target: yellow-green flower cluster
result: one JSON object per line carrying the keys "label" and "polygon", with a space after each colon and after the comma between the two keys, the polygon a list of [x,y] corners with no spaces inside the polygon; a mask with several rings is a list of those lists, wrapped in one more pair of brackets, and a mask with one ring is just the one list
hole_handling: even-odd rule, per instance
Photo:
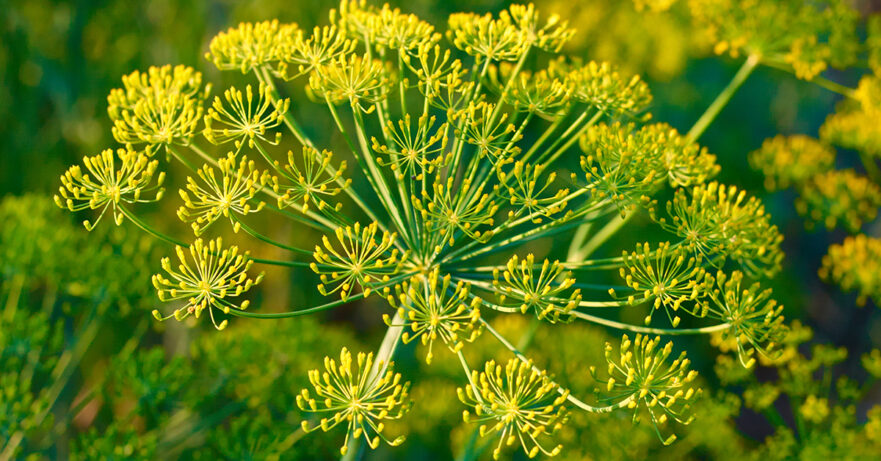
{"label": "yellow-green flower cluster", "polygon": [[[339,291],[342,300],[346,300],[352,292],[356,284],[362,289],[364,296],[368,296],[376,284],[388,281],[390,274],[394,274],[399,263],[399,250],[393,247],[396,240],[396,234],[383,232],[380,240],[375,239],[379,232],[377,222],[364,226],[356,223],[352,226],[338,227],[334,233],[338,245],[334,245],[326,235],[322,238],[323,247],[316,245],[314,253],[315,261],[310,266],[315,273],[320,275],[321,283],[317,287],[324,296]],[[387,284],[384,288],[387,294],[389,289]]]}
{"label": "yellow-green flower cluster", "polygon": [[418,119],[414,129],[410,114],[405,114],[404,118],[395,123],[389,120],[384,129],[384,138],[389,142],[385,144],[372,137],[372,147],[375,152],[389,156],[388,161],[378,158],[377,163],[381,166],[387,166],[395,171],[398,180],[403,180],[406,176],[410,176],[417,180],[422,180],[426,174],[432,173],[435,168],[446,165],[450,158],[449,154],[444,155],[449,140],[448,123],[443,123],[436,127],[436,117],[425,115]]}
{"label": "yellow-green flower cluster", "polygon": [[666,207],[670,219],[655,216],[661,226],[683,238],[693,250],[712,260],[724,260],[728,258],[736,262],[750,275],[764,274],[771,275],[778,271],[783,255],[780,249],[782,237],[777,227],[770,223],[770,218],[760,201],[754,197],[747,198],[746,193],[733,186],[726,186],[716,182],[694,186],[691,190],[679,189]]}
{"label": "yellow-green flower cluster", "polygon": [[722,341],[732,338],[735,342],[739,360],[745,368],[751,368],[755,361],[755,350],[766,358],[774,358],[779,356],[778,349],[787,332],[782,313],[784,307],[771,298],[771,289],[762,290],[758,282],[743,288],[743,275],[739,270],[727,275],[720,270],[715,276],[716,288],[707,294],[713,301],[707,304],[707,315],[725,322],[731,326],[722,332]]}
{"label": "yellow-green flower cluster", "polygon": [[[93,222],[86,220],[83,224],[90,231],[110,208],[115,224],[120,225],[125,217],[124,204],[154,202],[160,200],[165,190],[160,187],[165,177],[164,171],[157,174],[158,160],[152,160],[144,153],[127,149],[107,150],[96,156],[82,158],[88,173],[84,173],[79,166],[72,166],[61,178],[62,185],[54,199],[58,206],[73,211],[88,209],[101,210],[99,217]],[[146,197],[150,193],[154,193],[153,197]],[[156,182],[152,183],[155,174]]]}
{"label": "yellow-green flower cluster", "polygon": [[587,155],[581,159],[582,170],[597,189],[595,193],[602,195],[608,194],[620,202],[633,204],[655,190],[664,180],[674,187],[700,184],[718,173],[719,167],[715,162],[715,156],[708,153],[706,149],[680,135],[676,130],[665,124],[652,124],[639,128],[634,124],[599,124],[588,129],[580,140],[581,149]]}
{"label": "yellow-green flower cluster", "polygon": [[872,299],[876,305],[881,306],[881,240],[861,234],[848,237],[840,244],[830,245],[827,255],[823,257],[820,275],[824,280],[838,284],[844,291],[856,291],[858,296],[857,301],[862,306],[868,299]]}
{"label": "yellow-green flower cluster", "polygon": [[536,370],[532,364],[515,358],[508,361],[504,366],[493,361],[486,362],[483,372],[471,371],[470,384],[457,390],[460,400],[474,410],[465,410],[463,416],[466,422],[480,423],[480,434],[497,436],[499,441],[492,453],[495,460],[500,458],[503,448],[519,442],[530,459],[541,453],[548,456],[555,456],[562,450],[562,445],[548,446],[544,439],[550,438],[566,422],[567,412],[563,405],[569,392],[561,390],[545,372]]}
{"label": "yellow-green flower cluster", "polygon": [[796,202],[796,210],[811,222],[824,224],[827,229],[832,229],[840,225],[852,232],[858,232],[863,223],[874,219],[881,204],[881,187],[874,183],[868,178],[858,174],[852,170],[835,170],[815,176],[801,188],[800,195]]}
{"label": "yellow-green flower cluster", "polygon": [[797,77],[810,80],[830,66],[842,67],[855,63],[859,49],[859,44],[856,33],[858,14],[847,1],[833,0],[818,2],[806,2],[798,0],[688,0],[694,24],[701,29],[715,45],[715,51],[720,54],[727,52],[733,55],[745,53],[791,65]]}
{"label": "yellow-green flower cluster", "polygon": [[[281,170],[277,161],[273,162],[280,175],[290,183],[281,183],[275,175],[271,178],[273,190],[280,195],[277,200],[279,207],[286,207],[300,202],[304,213],[308,211],[310,202],[320,210],[329,204],[324,198],[330,198],[335,196],[350,185],[351,179],[342,179],[347,165],[343,160],[337,167],[331,166],[332,152],[325,150],[319,151],[305,145],[302,150],[302,164],[298,164],[292,151],[288,151],[288,161]],[[340,205],[338,204],[332,208],[338,209]]]}
{"label": "yellow-green flower cluster", "polygon": [[[872,389],[853,378],[854,373],[841,373],[837,370],[847,358],[847,350],[824,344],[813,344],[808,354],[806,344],[812,337],[811,329],[794,324],[793,328],[783,340],[784,352],[774,360],[760,359],[761,365],[772,368],[761,381],[753,374],[743,374],[739,365],[730,356],[722,355],[717,360],[716,370],[725,383],[732,384],[743,390],[742,402],[747,408],[765,416],[775,432],[752,452],[755,459],[787,460],[792,459],[809,459],[821,456],[831,459],[871,459],[881,448],[881,441],[878,437],[878,418],[881,407],[876,405],[867,411],[864,419],[857,405],[867,401],[867,393]],[[880,356],[877,350],[863,357],[864,368],[871,374],[875,371],[873,362]],[[789,405],[780,405],[781,401],[786,401]]]}
{"label": "yellow-green flower cluster", "polygon": [[246,140],[251,148],[257,140],[272,144],[278,144],[282,133],[276,133],[275,139],[268,139],[267,130],[277,127],[283,122],[284,114],[288,111],[290,104],[290,99],[282,100],[278,105],[272,104],[270,93],[271,89],[262,83],[258,88],[256,98],[251,86],[247,84],[243,97],[243,92],[234,88],[227,89],[224,93],[225,105],[220,97],[216,97],[204,120],[205,124],[204,135],[211,143],[220,144],[233,141],[239,149]]}
{"label": "yellow-green flower cluster", "polygon": [[495,269],[493,285],[499,296],[499,306],[514,308],[523,313],[533,311],[537,318],[547,320],[552,323],[560,321],[571,321],[571,311],[577,307],[582,298],[580,289],[569,290],[575,284],[575,279],[569,276],[560,262],[545,259],[540,266],[536,264],[534,255],[530,253],[522,259],[515,255],[506,263],[504,272]]}
{"label": "yellow-green flower cluster", "polygon": [[551,218],[567,208],[566,196],[570,193],[568,188],[557,189],[554,193],[555,180],[557,176],[555,171],[542,178],[545,169],[544,165],[537,165],[527,164],[521,161],[516,161],[511,170],[507,171],[501,168],[496,169],[500,183],[507,184],[511,178],[515,183],[507,188],[507,195],[503,188],[499,187],[495,190],[501,198],[507,200],[512,207],[508,214],[509,219],[526,215],[536,224],[542,223],[545,218]]}
{"label": "yellow-green flower cluster", "polygon": [[832,144],[866,153],[874,157],[881,156],[881,78],[874,75],[869,75],[862,78],[854,94],[854,99],[843,101],[839,106],[838,110],[827,118],[820,130],[820,138]]}
{"label": "yellow-green flower cluster", "polygon": [[254,23],[241,23],[236,27],[220,33],[211,40],[206,58],[212,62],[221,70],[239,70],[244,74],[268,64],[273,64],[281,60],[284,55],[285,46],[299,33],[299,28],[294,24],[282,24],[277,20]]}
{"label": "yellow-green flower cluster", "polygon": [[390,77],[385,66],[381,61],[364,58],[355,54],[341,56],[320,66],[310,75],[309,88],[315,96],[332,104],[340,104],[346,102],[364,111],[373,111],[373,104],[385,99],[389,90]]}
{"label": "yellow-green flower cluster", "polygon": [[[481,422],[480,434],[500,437],[494,454],[519,443],[529,456],[558,454],[562,448],[549,440],[566,421],[566,401],[590,414],[645,406],[657,425],[670,418],[684,422],[692,395],[685,357],[666,363],[672,348],[639,335],[633,352],[628,339],[611,371],[623,375],[609,406],[592,406],[565,391],[489,323],[490,317],[532,315],[549,323],[585,321],[636,332],[695,333],[725,332],[740,341],[742,351],[773,346],[780,310],[756,286],[742,291],[739,274],[714,280],[707,271],[735,264],[751,276],[772,275],[780,265],[780,236],[759,201],[734,188],[706,182],[719,172],[715,157],[695,142],[695,133],[683,135],[666,124],[645,125],[652,96],[645,82],[606,63],[555,56],[574,33],[559,16],[541,17],[533,5],[512,5],[496,15],[453,14],[447,32],[390,6],[373,7],[364,0],[343,0],[328,24],[308,30],[275,21],[245,23],[217,35],[207,56],[218,69],[247,73],[257,82],[223,91],[204,115],[201,75],[188,67],[156,68],[124,78],[125,89],[112,92],[110,113],[119,142],[148,145],[137,161],[147,172],[129,181],[127,190],[98,189],[95,206],[118,208],[144,231],[173,244],[179,242],[129,214],[119,203],[135,203],[159,161],[142,160],[160,149],[192,172],[180,194],[179,217],[201,235],[222,216],[254,238],[293,255],[282,259],[251,258],[236,247],[223,248],[220,239],[177,246],[178,265],[166,258],[153,281],[161,300],[179,303],[171,317],[201,316],[206,308],[218,330],[228,325],[217,313],[268,319],[292,317],[333,309],[376,294],[391,311],[382,316],[389,328],[376,356],[347,352],[308,374],[314,390],[302,392],[298,401],[301,409],[321,416],[304,424],[304,432],[347,425],[343,454],[363,437],[372,449],[382,440],[396,445],[404,439],[385,439],[385,424],[406,412],[407,388],[389,366],[399,343],[421,339],[431,362],[438,341],[455,354],[469,383],[459,394],[467,405],[466,419]],[[318,293],[339,298],[314,306],[273,313],[245,311],[249,302],[237,299],[263,278],[247,275],[254,263],[316,272]],[[669,218],[655,218],[679,239],[654,246],[640,240],[634,253],[592,260],[594,251],[646,206],[654,214],[652,197],[667,186],[678,189],[667,207]],[[313,123],[302,126],[286,95],[302,92],[328,114],[346,148],[343,153],[324,150]],[[612,310],[645,301],[650,314],[664,306],[671,328],[650,328],[600,317],[584,309]],[[286,229],[267,218],[288,219],[323,235],[311,251],[260,232],[260,224]],[[517,357],[506,364],[487,363],[481,373],[467,366],[479,334],[491,337]],[[523,245],[572,235],[566,260],[532,255]],[[619,272],[628,286],[610,294],[603,275],[583,280],[587,271]],[[679,331],[679,310],[720,323]],[[205,142],[234,146],[224,159],[198,145]],[[577,154],[582,149],[581,174],[562,177]],[[296,139],[300,150],[270,146]],[[89,179],[78,173],[63,185]],[[298,240],[312,235],[296,230]],[[275,86],[295,81],[292,89]]]}
{"label": "yellow-green flower cluster", "polygon": [[[652,338],[638,333],[632,342],[627,335],[623,335],[617,357],[611,344],[607,342],[605,347],[609,378],[605,380],[604,394],[603,400],[613,402],[618,406],[632,409],[634,421],[639,418],[640,409],[644,409],[648,412],[653,424],[660,435],[659,427],[671,420],[684,424],[689,424],[693,418],[684,416],[701,391],[692,384],[697,378],[697,372],[689,369],[690,362],[683,351],[676,359],[668,362],[674,343],[669,342],[661,348],[661,337]],[[676,434],[661,439],[668,445],[676,440]],[[591,371],[600,382],[595,369],[591,366]]]}
{"label": "yellow-green flower cluster", "polygon": [[138,144],[170,146],[174,144],[183,145],[189,144],[202,117],[204,100],[210,91],[210,85],[202,86],[202,74],[189,67],[180,65],[173,67],[169,66],[151,67],[145,72],[136,71],[122,78],[123,88],[112,90],[108,98],[108,113],[114,124],[113,133],[116,140],[124,144]]}
{"label": "yellow-green flower cluster", "polygon": [[[671,248],[670,242],[663,242],[653,251],[648,243],[638,245],[633,253],[625,251],[622,256],[624,266],[620,270],[620,275],[634,292],[627,297],[627,301],[630,305],[645,302],[653,302],[653,308],[645,318],[645,325],[650,324],[654,312],[663,306],[671,323],[675,327],[679,325],[681,319],[677,314],[680,308],[695,315],[700,315],[700,305],[691,306],[687,305],[683,307],[683,303],[691,303],[705,294],[711,282],[701,264],[701,255],[694,256],[692,251],[686,247]],[[615,297],[616,291],[610,288],[610,293]]]}
{"label": "yellow-green flower cluster", "polygon": [[[449,273],[439,280],[439,270],[434,270],[426,277],[422,275],[414,276],[409,282],[405,282],[395,287],[396,297],[389,295],[389,303],[397,308],[398,317],[403,319],[405,330],[402,334],[402,342],[408,343],[420,337],[422,344],[428,346],[425,363],[430,363],[433,357],[433,343],[439,339],[454,352],[459,352],[466,342],[472,342],[481,333],[480,316],[481,299],[470,295],[470,284],[461,281],[452,286]],[[383,318],[391,327],[394,323],[387,315]]]}
{"label": "yellow-green flower cluster", "polygon": [[302,429],[308,433],[320,428],[326,432],[343,423],[346,427],[346,436],[340,451],[344,456],[348,451],[349,443],[363,437],[371,449],[377,448],[381,439],[393,447],[404,442],[404,435],[390,440],[384,434],[385,422],[401,418],[409,409],[408,393],[409,383],[401,383],[401,374],[393,371],[394,364],[374,360],[373,354],[359,353],[354,361],[348,349],[342,348],[338,362],[331,358],[325,358],[325,372],[316,369],[309,372],[309,379],[314,389],[314,395],[304,388],[297,397],[297,404],[304,411],[323,415],[317,426],[303,420]]}
{"label": "yellow-green flower cluster", "polygon": [[228,322],[224,319],[218,323],[214,310],[227,314],[232,310],[245,310],[250,305],[248,300],[237,302],[230,299],[239,297],[261,282],[263,277],[262,273],[255,278],[250,278],[248,271],[252,265],[248,252],[240,253],[237,246],[223,248],[221,238],[206,242],[198,238],[187,250],[177,245],[175,249],[180,264],[175,269],[169,258],[162,258],[161,266],[168,275],[157,274],[151,279],[161,301],[173,301],[182,300],[186,302],[185,306],[177,309],[171,315],[163,317],[157,309],[153,311],[153,316],[162,321],[173,316],[179,322],[192,314],[198,319],[207,308],[213,325],[219,330],[224,329]]}
{"label": "yellow-green flower cluster", "polygon": [[834,166],[836,152],[822,142],[808,136],[800,135],[787,136],[779,135],[765,141],[760,149],[750,153],[749,160],[752,167],[762,172],[765,177],[765,187],[769,190],[784,189],[793,186],[800,186],[816,175],[830,171]]}
{"label": "yellow-green flower cluster", "polygon": [[585,65],[572,68],[568,76],[572,80],[573,88],[573,98],[578,101],[590,104],[609,115],[636,115],[643,111],[652,101],[652,96],[646,83],[635,75],[627,79],[620,72],[607,62],[600,63],[592,61]]}
{"label": "yellow-green flower cluster", "polygon": [[478,62],[503,61],[517,61],[526,55],[532,46],[551,52],[558,52],[562,47],[574,34],[574,30],[568,28],[568,23],[555,14],[542,23],[533,5],[519,5],[515,4],[500,13],[498,18],[494,18],[491,14],[479,15],[472,13],[457,13],[450,16],[448,36],[456,47],[470,55],[476,57]]}
{"label": "yellow-green flower cluster", "polygon": [[214,169],[206,164],[196,173],[205,185],[199,184],[193,177],[188,177],[186,188],[189,192],[182,189],[178,191],[185,204],[178,209],[177,214],[182,221],[190,224],[195,234],[200,235],[221,216],[230,218],[235,232],[242,226],[236,215],[246,215],[260,211],[266,203],[261,201],[251,204],[256,195],[269,181],[269,172],[256,169],[256,163],[244,156],[237,160],[231,153],[227,158],[218,161],[219,178]]}

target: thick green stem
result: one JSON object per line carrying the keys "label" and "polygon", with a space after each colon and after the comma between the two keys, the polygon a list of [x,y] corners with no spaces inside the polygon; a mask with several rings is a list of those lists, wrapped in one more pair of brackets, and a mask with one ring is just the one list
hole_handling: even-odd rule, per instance
{"label": "thick green stem", "polygon": [[743,64],[724,90],[720,93],[690,130],[686,136],[688,140],[694,141],[698,139],[727,104],[736,92],[749,76],[760,62],[759,55],[750,55]]}

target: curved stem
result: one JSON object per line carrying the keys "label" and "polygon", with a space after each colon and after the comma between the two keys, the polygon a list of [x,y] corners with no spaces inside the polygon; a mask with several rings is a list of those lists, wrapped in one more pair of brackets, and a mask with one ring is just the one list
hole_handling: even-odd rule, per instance
{"label": "curved stem", "polygon": [[577,318],[587,321],[616,329],[645,334],[666,335],[681,335],[704,334],[727,330],[732,326],[728,323],[724,323],[707,327],[683,329],[671,329],[644,327],[629,324],[610,320],[576,311],[570,312]]}
{"label": "curved stem", "polygon": [[141,229],[159,239],[172,244],[188,248],[189,244],[156,230],[144,222],[139,218],[124,207],[120,205],[119,208],[124,215]]}
{"label": "curved stem", "polygon": [[[612,405],[600,407],[593,406],[575,397],[570,393],[567,397],[568,401],[583,410],[593,413],[607,413],[627,406],[632,398],[632,396],[622,401]],[[531,366],[533,370],[539,372],[543,371],[536,366],[512,344],[494,329],[491,326],[485,319],[480,318],[480,321],[489,332],[521,361]],[[564,394],[567,392],[564,389],[558,386],[557,389],[560,394]]]}
{"label": "curved stem", "polygon": [[749,76],[760,62],[759,55],[750,55],[745,61],[733,78],[722,92],[715,99],[689,131],[686,136],[688,140],[693,141],[697,140],[704,132],[720,112],[727,104],[736,92]]}
{"label": "curved stem", "polygon": [[[321,305],[299,310],[276,313],[259,313],[246,311],[234,308],[230,308],[230,314],[241,317],[264,319],[274,319],[295,317],[319,312],[343,305],[349,302],[361,299],[365,297],[363,292],[341,299]],[[374,290],[390,286],[404,279],[412,276],[412,273],[407,273],[393,278],[373,288]],[[403,321],[398,323],[403,325]]]}
{"label": "curved stem", "polygon": [[276,247],[290,251],[311,256],[314,253],[311,251],[291,246],[275,241],[275,240],[261,234],[246,224],[240,219],[231,214],[233,220],[251,236]]}

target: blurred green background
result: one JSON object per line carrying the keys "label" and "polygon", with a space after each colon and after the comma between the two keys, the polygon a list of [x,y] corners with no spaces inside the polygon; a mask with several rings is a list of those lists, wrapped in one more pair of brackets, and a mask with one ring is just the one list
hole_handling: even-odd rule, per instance
{"label": "blurred green background", "polygon": [[[319,319],[287,320],[270,325],[238,320],[235,333],[193,330],[170,324],[157,326],[148,315],[156,303],[148,280],[168,250],[128,228],[96,231],[92,236],[47,200],[58,186],[58,177],[68,166],[113,145],[105,98],[124,74],[153,65],[180,63],[197,67],[215,87],[214,94],[240,76],[220,73],[202,57],[212,36],[240,22],[275,18],[307,27],[324,22],[332,1],[78,1],[14,0],[0,8],[0,195],[3,199],[3,299],[19,308],[4,324],[8,328],[30,317],[60,331],[63,343],[37,351],[47,369],[33,371],[33,380],[55,381],[53,358],[76,357],[77,338],[89,332],[94,341],[50,401],[75,413],[56,412],[37,444],[72,439],[55,447],[42,446],[50,458],[99,456],[101,443],[124,448],[117,456],[262,458],[260,449],[295,446],[286,456],[323,457],[339,441],[331,434],[313,434],[306,445],[291,435],[297,424],[293,394],[303,382],[304,371],[343,345],[370,351],[378,344],[383,325],[375,307],[356,304]],[[852,354],[844,369],[854,369],[862,352],[881,345],[881,315],[875,307],[856,308],[852,297],[818,280],[817,270],[829,244],[843,239],[839,232],[806,231],[792,204],[791,192],[764,194],[761,175],[748,167],[746,154],[777,133],[814,135],[840,96],[779,71],[761,67],[742,88],[701,139],[722,165],[721,179],[761,196],[784,236],[785,270],[772,282],[777,299],[786,305],[785,315],[814,327],[819,341],[845,346]],[[637,12],[629,1],[603,0],[578,2],[549,0],[537,2],[543,13],[561,13],[579,30],[568,51],[586,59],[607,60],[646,78],[654,94],[653,117],[686,132],[738,68],[738,61],[712,55],[707,44],[696,42],[682,8],[667,13]],[[376,458],[449,459],[469,435],[460,422],[455,394],[444,394],[456,380],[456,365],[429,369],[407,355],[399,359],[410,372],[430,375],[426,385],[413,390],[425,400],[454,403],[424,410],[432,417],[415,418],[408,443],[398,451],[380,451]],[[587,446],[583,458],[604,450],[612,457],[640,457],[659,448],[653,434],[631,430],[628,420],[609,416],[594,422],[613,434],[601,442],[581,433],[571,437]],[[269,275],[256,304],[269,311],[314,304],[319,298],[311,277],[279,271]],[[452,11],[500,11],[508,2],[489,0],[415,0],[392,3],[439,26]],[[704,337],[687,340],[687,347],[699,370],[711,372],[715,352]],[[313,109],[295,100],[292,108],[315,134],[328,131],[330,122],[325,115],[302,117]],[[585,328],[577,333],[596,351],[591,363],[599,362],[602,340],[618,334]],[[654,454],[674,458],[703,443],[691,456],[712,456],[712,443],[704,441]],[[829,78],[854,87],[859,75],[830,70]],[[191,413],[182,415],[169,395],[190,402]],[[542,359],[563,366],[562,352],[548,350]],[[76,405],[91,392],[107,393],[81,409]],[[253,434],[242,447],[223,434]],[[137,407],[138,417],[123,417],[125,404]],[[154,216],[172,216],[174,203],[164,210],[153,209]],[[621,234],[619,242],[632,242],[634,235]],[[248,243],[255,253],[273,251]],[[268,346],[265,337],[284,338]],[[290,395],[278,395],[288,385]],[[156,432],[153,427],[175,428]]]}

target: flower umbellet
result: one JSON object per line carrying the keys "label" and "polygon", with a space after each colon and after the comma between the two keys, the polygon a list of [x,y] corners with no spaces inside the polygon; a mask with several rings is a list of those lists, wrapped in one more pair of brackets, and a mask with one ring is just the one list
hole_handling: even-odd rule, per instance
{"label": "flower umbellet", "polygon": [[[626,334],[622,337],[617,358],[611,344],[606,343],[606,359],[608,363],[608,377],[605,381],[605,388],[596,390],[603,394],[603,399],[633,410],[633,418],[638,420],[641,407],[647,411],[656,428],[670,419],[686,424],[690,423],[692,418],[686,415],[687,410],[700,393],[700,389],[691,384],[697,379],[697,372],[688,370],[689,362],[684,351],[672,361],[668,361],[673,349],[673,342],[668,342],[661,348],[661,338],[637,334],[632,341]],[[675,434],[663,439],[665,444],[671,444],[676,438]],[[596,370],[592,368],[591,372],[601,381]]]}
{"label": "flower umbellet", "polygon": [[409,383],[401,383],[401,374],[393,372],[393,364],[374,360],[373,354],[358,353],[355,360],[347,349],[343,348],[338,362],[330,358],[325,359],[325,371],[313,370],[309,371],[309,379],[314,389],[314,395],[304,388],[297,397],[297,404],[304,411],[323,415],[317,426],[312,426],[305,420],[302,424],[303,431],[310,432],[319,428],[326,431],[342,423],[348,427],[344,443],[340,450],[343,455],[347,453],[350,441],[363,437],[371,448],[377,448],[381,439],[393,446],[404,442],[403,435],[389,441],[384,435],[385,421],[401,418],[408,410],[407,391]]}
{"label": "flower umbellet", "polygon": [[[228,320],[216,321],[215,310],[229,315],[231,309],[244,310],[249,306],[249,301],[233,302],[230,298],[237,298],[262,281],[263,273],[254,278],[249,277],[248,271],[253,263],[246,252],[240,254],[237,246],[223,248],[221,238],[206,242],[198,238],[187,250],[177,245],[176,250],[179,264],[176,271],[169,258],[163,258],[161,262],[162,268],[168,275],[155,274],[152,279],[161,301],[186,300],[186,306],[175,310],[172,316],[180,321],[192,314],[197,318],[207,309],[212,322],[217,329],[224,329]],[[162,319],[158,310],[153,310],[153,316]]]}
{"label": "flower umbellet", "polygon": [[480,423],[480,435],[498,434],[499,440],[493,452],[494,459],[499,459],[502,449],[519,441],[529,457],[535,457],[539,452],[551,456],[558,454],[562,449],[562,445],[544,446],[544,439],[550,438],[566,421],[566,409],[564,405],[567,395],[566,391],[558,392],[558,387],[545,372],[534,369],[531,363],[511,358],[504,366],[493,361],[487,362],[483,372],[473,371],[468,385],[458,390],[459,399],[474,410],[464,410],[464,421]]}
{"label": "flower umbellet", "polygon": [[[213,38],[206,57],[220,69],[253,75],[252,85],[227,89],[204,111],[208,90],[199,73],[188,67],[153,68],[127,76],[109,98],[116,139],[144,151],[136,161],[152,174],[167,164],[147,158],[160,149],[192,171],[181,192],[180,218],[200,234],[216,231],[215,221],[228,217],[234,229],[292,254],[281,260],[254,258],[217,240],[197,240],[190,246],[159,231],[131,212],[148,180],[139,176],[117,194],[90,183],[97,194],[92,207],[77,203],[85,177],[72,174],[58,204],[74,210],[124,204],[123,213],[144,230],[177,246],[178,266],[166,258],[153,280],[161,300],[175,303],[172,314],[154,313],[160,319],[209,316],[218,330],[226,326],[229,317],[284,318],[325,311],[369,296],[388,301],[387,333],[377,354],[352,356],[347,350],[308,376],[314,389],[300,394],[302,409],[320,415],[320,423],[306,422],[304,430],[345,428],[344,453],[363,439],[370,448],[403,441],[384,437],[385,420],[402,418],[410,407],[402,376],[390,368],[397,343],[418,340],[427,348],[426,362],[436,354],[457,355],[468,383],[462,392],[468,421],[479,422],[481,436],[498,438],[495,454],[518,442],[529,456],[561,452],[553,438],[571,408],[599,414],[644,402],[658,427],[670,420],[686,422],[692,374],[684,357],[666,364],[672,348],[640,335],[632,359],[623,352],[617,369],[646,389],[623,378],[611,405],[585,403],[562,381],[550,376],[486,321],[493,316],[530,315],[539,323],[589,322],[641,334],[694,334],[729,331],[760,351],[784,326],[775,320],[759,325],[755,316],[775,307],[726,304],[728,310],[707,308],[717,297],[709,272],[733,267],[756,279],[773,275],[781,262],[780,236],[759,201],[734,188],[709,181],[719,170],[714,157],[687,135],[664,124],[645,125],[652,96],[645,82],[607,63],[569,59],[559,52],[574,32],[558,15],[543,16],[531,5],[514,5],[496,15],[453,14],[445,32],[411,14],[354,0],[344,2],[330,16],[331,24],[308,30],[280,22],[244,23]],[[251,275],[252,265],[282,266],[318,274],[317,292],[331,298],[325,304],[284,312],[255,312],[242,297],[263,278]],[[616,231],[636,225],[632,217],[647,211],[675,237],[662,245],[639,240],[636,252],[608,258],[590,257]],[[348,149],[332,152],[299,123],[300,104],[280,97],[280,85],[300,87],[320,110],[326,110]],[[262,234],[253,214],[290,221],[322,235],[309,250]],[[516,357],[505,363],[487,362],[478,373],[465,360],[477,335],[492,336]],[[621,323],[598,314],[633,305],[669,311],[668,326]],[[543,256],[525,244],[550,238],[570,240],[566,258]],[[589,283],[592,271],[623,272],[627,285],[613,291]],[[654,196],[668,187],[677,189],[662,218]],[[200,147],[206,141],[227,148],[222,158]],[[687,313],[692,322],[719,321],[699,328],[679,328]],[[276,144],[288,151],[287,158],[276,158]]]}
{"label": "flower umbellet", "polygon": [[[110,208],[115,224],[121,224],[125,217],[124,204],[130,204],[157,201],[161,199],[165,189],[160,187],[164,181],[165,172],[156,174],[159,162],[155,160],[150,160],[147,154],[126,149],[108,149],[96,156],[82,158],[87,171],[83,173],[81,166],[72,166],[61,178],[62,185],[59,189],[59,194],[54,197],[56,204],[71,211],[87,209],[101,209],[100,215],[94,223],[87,220],[83,222],[87,229],[91,229]],[[155,184],[152,178],[156,175]],[[154,197],[148,197],[151,192]]]}

